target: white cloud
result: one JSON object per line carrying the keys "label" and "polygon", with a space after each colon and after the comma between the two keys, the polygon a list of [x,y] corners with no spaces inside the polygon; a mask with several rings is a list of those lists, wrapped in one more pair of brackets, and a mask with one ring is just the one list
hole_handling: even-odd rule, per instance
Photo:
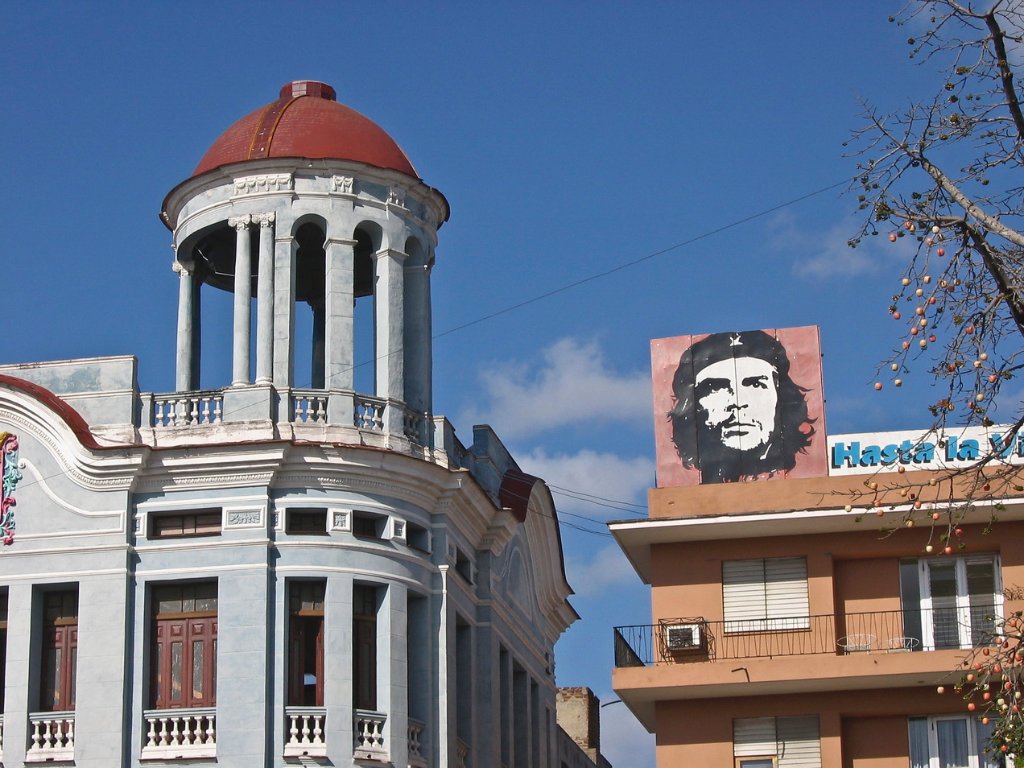
{"label": "white cloud", "polygon": [[601,696],[602,704],[610,704],[601,708],[601,751],[611,764],[620,768],[655,768],[655,736],[647,732],[624,704],[612,703],[619,697],[611,692]]}
{"label": "white cloud", "polygon": [[546,348],[536,366],[516,362],[492,365],[479,376],[485,392],[485,398],[461,415],[467,423],[488,423],[504,438],[522,438],[572,424],[648,423],[651,411],[651,391],[649,371],[620,374],[607,368],[599,344],[564,337]]}
{"label": "white cloud", "polygon": [[774,216],[769,225],[769,244],[774,250],[790,254],[793,259],[793,271],[797,276],[811,280],[826,281],[838,278],[847,278],[879,272],[901,262],[910,263],[916,244],[913,238],[903,238],[891,244],[882,232],[877,236],[868,235],[856,248],[850,248],[848,242],[861,223],[855,218],[847,218],[823,229],[815,229],[800,225],[788,211]]}
{"label": "white cloud", "polygon": [[[585,449],[573,454],[550,454],[542,447],[519,457],[519,463],[524,471],[542,478],[551,487],[558,510],[603,519],[621,519],[633,516],[633,510],[640,512],[646,507],[646,490],[654,484],[654,460],[648,456],[627,457]],[[629,503],[604,506],[598,502],[603,500]],[[589,501],[576,497],[584,494],[593,500]],[[563,489],[572,491],[577,496],[567,495]]]}
{"label": "white cloud", "polygon": [[618,545],[613,543],[591,553],[590,557],[586,559],[570,555],[566,559],[566,576],[576,595],[582,598],[596,597],[612,589],[626,585],[633,586],[640,584],[639,578]]}

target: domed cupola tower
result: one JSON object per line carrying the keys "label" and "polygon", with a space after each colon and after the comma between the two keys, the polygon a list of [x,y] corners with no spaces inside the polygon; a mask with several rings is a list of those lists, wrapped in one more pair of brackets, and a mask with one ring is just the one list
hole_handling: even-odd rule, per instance
{"label": "domed cupola tower", "polygon": [[[161,217],[173,234],[174,268],[180,277],[177,334],[176,385],[180,398],[161,415],[176,426],[214,421],[274,424],[281,432],[286,424],[378,432],[386,445],[398,437],[422,446],[429,443],[431,403],[431,331],[430,276],[438,230],[450,213],[444,195],[423,183],[405,154],[389,135],[369,119],[338,102],[333,87],[313,80],[285,84],[277,99],[235,122],[212,144],[190,178],[173,189],[164,200]],[[201,338],[231,337],[231,382],[207,382],[201,371]],[[212,289],[234,294],[231,329],[202,329],[202,292]],[[296,358],[309,357],[309,381],[296,381]],[[365,391],[357,392],[355,370],[373,364],[373,377],[358,377]],[[372,305],[372,312],[355,312],[356,301]]]}

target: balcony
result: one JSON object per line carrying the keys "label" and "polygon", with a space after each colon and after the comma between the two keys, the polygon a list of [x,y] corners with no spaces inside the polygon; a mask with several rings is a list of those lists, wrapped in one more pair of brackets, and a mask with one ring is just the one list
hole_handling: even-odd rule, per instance
{"label": "balcony", "polygon": [[385,732],[386,714],[367,710],[356,710],[353,717],[354,735],[354,758],[358,760],[388,761],[388,749],[385,743]]}
{"label": "balcony", "polygon": [[71,711],[61,712],[30,713],[29,718],[30,736],[28,749],[25,758],[25,762],[45,762],[72,761],[74,757],[75,735],[75,713]]}
{"label": "balcony", "polygon": [[[401,431],[412,443],[422,446],[430,445],[432,425],[425,414],[414,411],[403,404],[385,399],[352,392],[293,388],[280,391],[280,406],[276,409],[281,419],[295,425],[325,427],[331,425],[328,416],[329,412],[350,413],[350,417],[339,422],[338,426],[351,426],[363,431],[382,433]],[[225,397],[237,394],[234,389],[220,389],[143,395],[143,422],[157,430],[218,426],[239,418],[238,412],[233,416],[226,416]],[[235,409],[241,411],[243,419],[270,418],[270,401],[255,401],[240,406],[236,402]]]}
{"label": "balcony", "polygon": [[919,609],[742,620],[710,621],[698,618],[664,620],[655,625],[620,626],[613,629],[615,667],[626,667],[813,655],[885,654],[943,650],[961,650],[990,643],[999,624],[991,604],[962,607]]}
{"label": "balcony", "polygon": [[284,757],[325,757],[327,753],[324,725],[326,714],[326,709],[322,707],[285,707],[286,738]]}
{"label": "balcony", "polygon": [[408,740],[409,762],[410,768],[427,768],[425,737],[425,730],[426,726],[423,722],[410,718],[408,725]]}
{"label": "balcony", "polygon": [[209,709],[189,709],[147,710],[143,713],[146,724],[146,742],[142,750],[141,759],[182,759],[216,757],[216,724],[215,709]]}

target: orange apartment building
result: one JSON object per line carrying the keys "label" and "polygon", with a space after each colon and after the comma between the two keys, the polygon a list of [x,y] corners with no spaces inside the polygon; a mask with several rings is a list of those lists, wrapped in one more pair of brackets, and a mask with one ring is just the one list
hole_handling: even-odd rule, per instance
{"label": "orange apartment building", "polygon": [[[657,768],[988,768],[1002,764],[984,754],[990,732],[955,693],[938,694],[937,686],[951,686],[967,650],[990,639],[996,618],[1024,607],[1018,597],[1024,587],[1024,495],[1011,492],[1018,480],[994,482],[983,500],[967,484],[967,476],[950,481],[948,467],[962,465],[986,446],[991,435],[978,431],[935,442],[930,450],[908,449],[921,433],[837,436],[820,447],[828,465],[819,476],[795,477],[777,472],[748,482],[707,482],[650,489],[648,519],[610,523],[611,531],[642,580],[651,586],[652,624],[615,628],[614,690],[649,731],[656,734]],[[1019,442],[1004,461],[1022,461]],[[987,531],[995,510],[999,520]]]}
{"label": "orange apartment building", "polygon": [[[991,534],[983,534],[992,508],[976,504],[961,527],[964,547],[947,556],[939,545],[926,554],[932,512],[926,502],[913,529],[883,533],[888,520],[902,520],[905,508],[887,512],[882,520],[858,507],[847,513],[842,493],[859,486],[846,476],[650,490],[648,521],[613,523],[611,529],[642,579],[652,587],[652,627],[617,627],[613,688],[648,730],[657,734],[657,767],[905,768],[929,763],[910,762],[912,733],[927,743],[936,760],[942,730],[964,745],[968,762],[932,762],[931,766],[995,766],[979,756],[987,737],[955,694],[938,695],[937,686],[951,681],[967,647],[990,627],[993,608],[1012,613],[1024,604],[1003,597],[1008,588],[1024,586],[1024,499],[1007,499]],[[928,482],[928,471],[892,476],[892,485]],[[891,491],[883,503],[900,503],[899,491]]]}

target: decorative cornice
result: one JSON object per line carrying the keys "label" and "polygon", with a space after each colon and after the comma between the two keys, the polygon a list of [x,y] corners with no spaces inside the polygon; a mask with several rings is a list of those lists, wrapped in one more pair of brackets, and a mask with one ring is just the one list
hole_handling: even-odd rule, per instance
{"label": "decorative cornice", "polygon": [[390,187],[387,199],[387,204],[396,206],[405,209],[405,190],[399,187]]}
{"label": "decorative cornice", "polygon": [[22,440],[26,431],[45,445],[64,471],[65,475],[78,485],[96,491],[118,491],[130,489],[141,458],[137,457],[114,468],[102,470],[106,473],[122,472],[112,477],[98,477],[87,472],[80,461],[74,459],[65,449],[67,443],[63,440],[58,440],[51,431],[40,429],[40,423],[36,419],[28,418],[25,414],[7,409],[0,409],[0,420],[22,427]]}
{"label": "decorative cornice", "polygon": [[233,182],[233,196],[235,197],[269,192],[290,191],[294,189],[294,176],[290,173],[282,173],[280,174],[264,174],[235,178]]}
{"label": "decorative cornice", "polygon": [[349,195],[354,194],[354,179],[352,176],[338,175],[331,176],[331,192],[340,194]]}

